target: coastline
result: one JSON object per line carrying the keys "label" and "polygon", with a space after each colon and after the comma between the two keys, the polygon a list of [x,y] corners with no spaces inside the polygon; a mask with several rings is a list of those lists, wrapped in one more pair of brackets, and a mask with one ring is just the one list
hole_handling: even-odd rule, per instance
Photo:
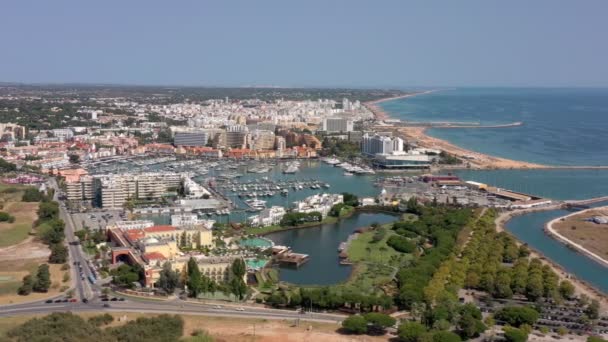
{"label": "coastline", "polygon": [[[608,165],[587,166],[583,165],[548,165],[505,158],[474,151],[462,147],[445,140],[430,136],[426,131],[429,127],[419,126],[392,126],[382,121],[391,119],[390,115],[383,109],[379,105],[380,103],[397,99],[432,93],[439,90],[427,90],[429,91],[418,92],[392,97],[386,98],[364,103],[364,105],[375,115],[375,120],[379,123],[378,127],[385,130],[391,129],[407,140],[414,142],[419,146],[425,148],[441,150],[464,160],[464,164],[447,167],[459,169],[465,168],[470,169],[608,169]],[[516,122],[511,124],[487,126],[487,128],[505,128],[521,126],[524,122]],[[473,125],[469,126],[457,125],[451,125],[439,126],[435,128],[484,128]]]}
{"label": "coastline", "polygon": [[605,259],[581,245],[573,241],[559,233],[553,226],[558,222],[573,216],[582,214],[591,210],[596,210],[602,208],[608,208],[608,207],[599,207],[595,208],[591,208],[580,211],[575,212],[561,217],[556,218],[546,223],[545,228],[545,232],[550,236],[561,242],[567,246],[575,249],[580,253],[593,260],[601,264],[606,267],[608,267],[608,260]]}
{"label": "coastline", "polygon": [[[412,127],[393,127],[398,132],[402,134],[407,140],[414,141],[421,147],[442,150],[448,153],[465,159],[467,163],[467,168],[484,169],[530,169],[551,168],[552,166],[521,161],[512,160],[488,155],[463,148],[453,144],[445,140],[432,137],[426,134],[427,127],[414,126]],[[380,103],[397,99],[406,98],[432,93],[438,90],[429,90],[427,91],[419,92],[381,99],[364,103],[364,104],[374,115],[376,121],[382,121],[390,119],[390,115],[379,106]]]}
{"label": "coastline", "polygon": [[390,115],[383,109],[379,105],[380,103],[393,100],[412,97],[420,95],[427,94],[437,91],[438,90],[430,90],[426,91],[409,93],[402,95],[385,98],[380,99],[363,103],[363,105],[367,107],[373,114],[376,121],[381,121],[390,119]]}
{"label": "coastline", "polygon": [[[592,285],[571,274],[560,265],[542,254],[541,252],[526,244],[525,244],[530,251],[530,257],[538,258],[542,263],[549,266],[558,276],[562,280],[569,280],[575,288],[576,295],[584,294],[593,299],[597,299],[604,310],[608,309],[608,296]],[[549,206],[551,207],[540,208],[524,209],[512,211],[502,211],[495,220],[495,227],[498,232],[505,232],[514,237],[519,246],[523,244],[518,238],[514,236],[507,230],[505,228],[506,223],[514,217],[534,212],[559,209],[555,206]]]}

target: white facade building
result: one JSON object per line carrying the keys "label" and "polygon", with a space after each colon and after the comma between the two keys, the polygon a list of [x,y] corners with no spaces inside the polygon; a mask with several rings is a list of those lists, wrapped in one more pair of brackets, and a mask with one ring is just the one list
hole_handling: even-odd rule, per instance
{"label": "white facade building", "polygon": [[362,139],[362,153],[370,156],[374,156],[378,154],[398,154],[403,153],[404,149],[404,140],[398,137],[390,137],[376,134],[372,136],[365,134]]}
{"label": "white facade building", "polygon": [[197,214],[179,214],[175,215],[171,215],[171,225],[177,227],[182,227],[186,228],[201,225],[208,229],[212,229],[214,224],[217,221],[211,220],[199,219]]}
{"label": "white facade building", "polygon": [[349,119],[345,118],[335,117],[330,117],[323,120],[323,130],[327,132],[348,132],[353,131],[353,121]]}
{"label": "white facade building", "polygon": [[248,221],[251,226],[257,227],[261,227],[279,224],[286,212],[284,208],[279,206],[273,206],[270,208],[264,209],[257,215],[252,216],[248,218]]}
{"label": "white facade building", "polygon": [[294,212],[305,213],[320,212],[323,218],[326,217],[333,206],[340,203],[343,203],[343,195],[339,194],[315,194],[301,201],[294,202],[295,207],[293,210]]}

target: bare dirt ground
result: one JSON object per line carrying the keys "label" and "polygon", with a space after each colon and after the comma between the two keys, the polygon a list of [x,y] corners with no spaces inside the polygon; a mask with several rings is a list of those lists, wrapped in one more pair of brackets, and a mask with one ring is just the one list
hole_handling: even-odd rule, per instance
{"label": "bare dirt ground", "polygon": [[[39,242],[35,241],[33,237],[28,237],[27,239],[15,245],[3,248],[0,248],[0,261],[31,259],[49,258],[50,252],[47,246]],[[0,268],[0,272],[5,269]]]}
{"label": "bare dirt ground", "polygon": [[586,211],[569,217],[562,221],[560,220],[555,223],[553,227],[558,233],[605,259],[608,259],[608,224],[598,224],[591,222],[585,220],[595,216],[608,216],[608,207],[604,207]]}
{"label": "bare dirt ground", "polygon": [[51,282],[51,287],[47,293],[32,293],[26,296],[17,295],[17,290],[21,284],[23,277],[31,273],[35,273],[39,264],[45,263],[47,261],[46,257],[41,259],[11,260],[0,261],[0,305],[12,304],[42,300],[46,298],[60,294],[60,288],[65,285],[70,285],[62,282],[64,273],[69,271],[61,271],[61,265],[50,264]]}
{"label": "bare dirt ground", "polygon": [[0,222],[0,247],[4,247],[16,244],[27,238],[32,228],[34,222],[37,218],[37,211],[39,204],[37,203],[21,202],[4,202],[3,204],[2,211],[14,216],[15,221],[11,223],[7,222]]}
{"label": "bare dirt ground", "polygon": [[[294,326],[292,321],[235,318],[186,315],[182,315],[184,322],[184,337],[189,336],[196,330],[203,330],[210,334],[218,342],[338,342],[373,342],[388,341],[391,336],[342,335],[337,332],[338,324],[301,322],[299,326]],[[0,320],[0,339],[7,330],[34,317],[40,317],[40,315],[10,317]],[[117,326],[140,317],[152,317],[157,315],[126,312],[124,313],[112,313],[116,320],[109,326]],[[99,313],[81,313],[80,316],[86,319]]]}

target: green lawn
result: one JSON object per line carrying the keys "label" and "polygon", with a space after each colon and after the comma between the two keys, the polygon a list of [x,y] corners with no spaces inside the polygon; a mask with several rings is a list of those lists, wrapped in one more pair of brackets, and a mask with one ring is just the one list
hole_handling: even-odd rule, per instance
{"label": "green lawn", "polygon": [[6,212],[15,217],[15,221],[11,223],[6,222],[0,223],[0,247],[7,247],[18,243],[27,238],[33,224],[37,217],[36,211],[39,203],[12,202],[4,203],[4,207],[2,211]]}
{"label": "green lawn", "polygon": [[371,231],[360,234],[358,238],[352,241],[349,246],[347,252],[350,261],[355,262],[365,261],[366,262],[373,262],[386,263],[394,256],[403,255],[387,245],[386,242],[391,235],[396,234],[391,230],[387,229],[385,237],[381,241],[375,242],[371,242],[375,232]]}
{"label": "green lawn", "polygon": [[355,264],[353,273],[348,281],[344,286],[355,288],[367,293],[374,293],[378,288],[391,282],[394,274],[399,266],[412,260],[413,255],[397,252],[386,244],[389,237],[395,234],[394,231],[390,230],[391,224],[383,225],[386,230],[386,234],[384,238],[377,242],[371,242],[375,232],[371,231],[360,234],[357,239],[352,240],[347,250],[349,260]]}
{"label": "green lawn", "polygon": [[406,213],[402,215],[401,218],[402,221],[414,221],[418,220],[418,216],[414,214],[408,213]]}

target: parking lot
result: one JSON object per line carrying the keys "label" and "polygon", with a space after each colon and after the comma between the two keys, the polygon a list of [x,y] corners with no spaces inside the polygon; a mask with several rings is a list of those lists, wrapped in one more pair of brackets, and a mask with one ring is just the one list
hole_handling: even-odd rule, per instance
{"label": "parking lot", "polygon": [[109,225],[113,225],[117,221],[125,220],[126,216],[122,210],[102,210],[104,211],[99,211],[84,213],[76,213],[72,214],[73,220],[77,230],[81,229],[85,226],[93,230],[104,228]]}

